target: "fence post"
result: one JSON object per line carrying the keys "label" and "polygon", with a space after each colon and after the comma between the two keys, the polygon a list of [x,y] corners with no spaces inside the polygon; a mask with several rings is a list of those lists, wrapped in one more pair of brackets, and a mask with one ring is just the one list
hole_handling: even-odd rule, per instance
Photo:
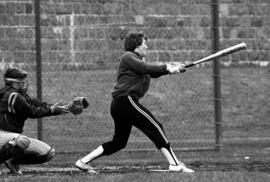
{"label": "fence post", "polygon": [[[41,46],[40,21],[40,0],[36,0],[34,1],[35,5],[35,32],[36,50],[36,72],[37,90],[37,98],[40,100],[42,100],[42,72],[41,53]],[[42,140],[42,120],[41,118],[37,120],[38,124],[37,127],[38,139]]]}
{"label": "fence post", "polygon": [[[213,63],[213,70],[214,98],[215,120],[215,124],[216,130],[215,128],[216,144],[216,151],[220,151],[220,150],[222,143],[222,119],[221,114],[222,116],[221,109],[221,95],[220,76],[220,64],[219,60],[214,60]],[[214,53],[218,51],[219,49],[219,4],[218,0],[211,0],[212,10],[212,31],[213,35],[212,42],[212,52]]]}

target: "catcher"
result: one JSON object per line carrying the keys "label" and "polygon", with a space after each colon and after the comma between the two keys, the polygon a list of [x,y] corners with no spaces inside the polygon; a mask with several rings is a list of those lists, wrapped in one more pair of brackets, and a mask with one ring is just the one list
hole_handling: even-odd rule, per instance
{"label": "catcher", "polygon": [[29,118],[37,118],[60,115],[69,113],[69,109],[60,102],[53,104],[49,104],[45,102],[42,102],[35,98],[28,95],[27,90],[28,85],[27,80],[27,72],[17,68],[8,68],[4,75],[4,80],[5,86],[0,91],[0,162],[5,164],[12,174],[22,174],[20,167],[21,164],[39,164],[47,162],[53,158],[55,154],[55,149],[40,140],[28,137],[22,134],[25,121]]}

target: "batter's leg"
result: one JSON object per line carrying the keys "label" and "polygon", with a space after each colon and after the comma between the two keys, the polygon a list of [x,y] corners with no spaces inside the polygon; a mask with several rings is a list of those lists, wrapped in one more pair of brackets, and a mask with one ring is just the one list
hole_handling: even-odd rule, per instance
{"label": "batter's leg", "polygon": [[130,102],[134,108],[134,112],[131,112],[135,114],[133,114],[134,120],[133,122],[134,126],[141,130],[145,135],[149,137],[151,141],[155,144],[157,148],[161,150],[161,151],[168,161],[170,165],[169,166],[169,170],[174,171],[190,172],[194,172],[193,170],[186,167],[183,163],[179,162],[179,161],[171,148],[170,144],[165,134],[162,124],[157,121],[151,112],[139,103],[132,99],[132,97],[128,97]]}

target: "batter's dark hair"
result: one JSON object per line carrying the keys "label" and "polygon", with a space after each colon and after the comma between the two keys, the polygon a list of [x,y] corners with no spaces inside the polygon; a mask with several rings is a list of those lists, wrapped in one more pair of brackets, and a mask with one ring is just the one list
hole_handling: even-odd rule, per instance
{"label": "batter's dark hair", "polygon": [[147,40],[147,38],[143,33],[139,33],[139,32],[137,33],[129,33],[126,37],[124,47],[125,51],[129,51],[133,52],[136,48],[142,44],[143,40],[143,39]]}

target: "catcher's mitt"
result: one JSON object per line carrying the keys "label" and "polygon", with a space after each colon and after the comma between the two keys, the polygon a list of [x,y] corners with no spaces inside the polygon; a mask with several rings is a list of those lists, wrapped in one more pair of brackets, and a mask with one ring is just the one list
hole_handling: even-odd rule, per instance
{"label": "catcher's mitt", "polygon": [[76,97],[68,104],[67,104],[66,108],[67,106],[67,108],[72,114],[77,115],[82,113],[84,109],[88,107],[89,106],[89,102],[85,99],[87,98],[81,97]]}

